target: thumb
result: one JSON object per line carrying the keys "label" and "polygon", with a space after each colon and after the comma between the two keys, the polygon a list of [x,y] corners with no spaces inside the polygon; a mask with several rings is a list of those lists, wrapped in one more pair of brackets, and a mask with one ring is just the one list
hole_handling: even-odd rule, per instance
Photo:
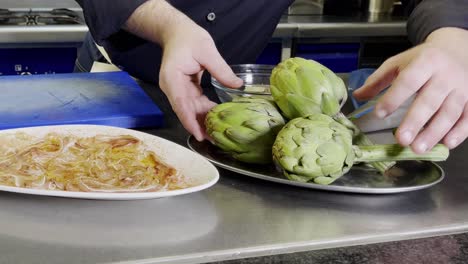
{"label": "thumb", "polygon": [[227,87],[234,88],[240,88],[243,84],[243,80],[236,76],[232,69],[229,66],[222,57],[213,43],[202,52],[199,57],[198,60],[201,65],[219,82],[223,85]]}

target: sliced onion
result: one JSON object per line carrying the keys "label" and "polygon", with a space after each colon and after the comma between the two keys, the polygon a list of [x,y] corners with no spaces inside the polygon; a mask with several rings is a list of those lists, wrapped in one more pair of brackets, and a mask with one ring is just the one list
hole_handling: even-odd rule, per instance
{"label": "sliced onion", "polygon": [[174,169],[161,161],[153,152],[147,151],[138,139],[127,135],[117,136],[100,135],[93,137],[81,138],[51,133],[42,138],[21,135],[16,138],[8,137],[8,139],[0,137],[0,143],[5,142],[6,147],[1,149],[11,149],[15,144],[18,148],[5,152],[0,152],[0,184],[13,185],[23,187],[55,189],[74,191],[111,192],[141,192],[183,188],[187,185],[180,180]]}

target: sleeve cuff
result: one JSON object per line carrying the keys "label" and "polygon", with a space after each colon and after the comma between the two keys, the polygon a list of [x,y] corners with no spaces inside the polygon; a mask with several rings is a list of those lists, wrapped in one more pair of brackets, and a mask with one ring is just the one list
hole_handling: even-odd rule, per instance
{"label": "sleeve cuff", "polygon": [[130,1],[126,0],[83,0],[79,1],[83,9],[86,22],[94,39],[98,44],[102,45],[103,40],[108,38],[115,33],[119,32],[133,12],[141,5],[148,0],[134,0]]}
{"label": "sleeve cuff", "polygon": [[409,40],[414,44],[418,44],[423,42],[431,32],[443,27],[455,27],[467,29],[468,27],[468,15],[466,11],[468,8],[468,0],[449,0],[445,1],[435,0],[426,0],[421,2],[410,15],[407,26]]}

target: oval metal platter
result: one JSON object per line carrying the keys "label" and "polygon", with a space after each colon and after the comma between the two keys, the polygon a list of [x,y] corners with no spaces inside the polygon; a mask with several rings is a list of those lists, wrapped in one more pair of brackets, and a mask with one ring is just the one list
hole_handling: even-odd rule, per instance
{"label": "oval metal platter", "polygon": [[190,136],[187,141],[189,148],[208,159],[214,164],[220,167],[237,173],[256,178],[273,182],[289,185],[321,190],[354,193],[381,194],[397,193],[413,191],[428,188],[442,181],[444,177],[444,172],[442,168],[433,162],[423,161],[409,161],[399,162],[383,175],[369,167],[355,165],[348,173],[329,185],[321,185],[310,182],[307,183],[292,181],[283,176],[282,172],[273,165],[254,165],[241,162],[234,159],[225,152],[208,141],[198,142],[194,137]]}

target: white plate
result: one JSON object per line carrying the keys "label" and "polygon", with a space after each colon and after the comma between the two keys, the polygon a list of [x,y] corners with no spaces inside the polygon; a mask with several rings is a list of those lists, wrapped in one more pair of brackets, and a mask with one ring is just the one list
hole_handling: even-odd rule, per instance
{"label": "white plate", "polygon": [[0,191],[38,195],[88,199],[119,200],[152,199],[179,195],[196,192],[210,187],[216,183],[219,179],[219,174],[216,168],[206,159],[200,155],[182,146],[175,143],[153,135],[133,130],[116,127],[95,125],[58,125],[56,126],[47,126],[20,128],[15,129],[1,130],[0,135],[22,132],[36,136],[41,137],[51,132],[86,137],[94,136],[98,134],[105,135],[130,135],[139,139],[162,160],[176,169],[184,176],[186,181],[193,187],[177,190],[154,192],[122,193],[79,192],[43,190],[0,185]]}

